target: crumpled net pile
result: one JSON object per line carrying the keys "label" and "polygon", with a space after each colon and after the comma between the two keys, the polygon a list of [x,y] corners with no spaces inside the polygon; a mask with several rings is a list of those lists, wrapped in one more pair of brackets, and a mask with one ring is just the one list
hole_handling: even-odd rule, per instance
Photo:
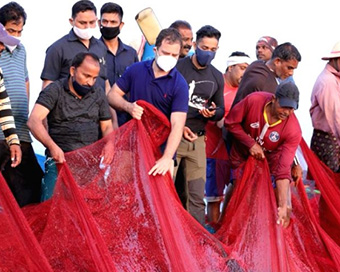
{"label": "crumpled net pile", "polygon": [[[137,101],[144,109],[142,121],[132,120],[105,138],[89,146],[66,154],[66,163],[59,167],[59,174],[53,197],[42,203],[19,208],[9,190],[0,174],[0,271],[171,271],[340,271],[340,180],[339,175],[330,172],[309,149],[304,141],[299,144],[308,165],[308,179],[292,188],[292,219],[287,230],[276,224],[276,203],[267,163],[250,158],[244,166],[242,178],[236,182],[235,189],[220,229],[212,236],[184,210],[176,193],[172,179],[169,174],[162,176],[149,176],[148,172],[161,155],[159,147],[166,139],[170,131],[169,121],[156,109],[146,102]],[[102,165],[100,155],[108,142],[114,143],[114,159],[110,165]]]}

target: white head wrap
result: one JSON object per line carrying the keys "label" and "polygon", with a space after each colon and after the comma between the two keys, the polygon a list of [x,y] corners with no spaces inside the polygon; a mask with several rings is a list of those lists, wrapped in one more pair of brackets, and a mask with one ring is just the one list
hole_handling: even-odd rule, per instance
{"label": "white head wrap", "polygon": [[232,56],[227,59],[227,65],[226,69],[227,68],[230,66],[237,65],[235,64],[247,63],[249,65],[251,63],[251,59],[249,57],[245,56]]}

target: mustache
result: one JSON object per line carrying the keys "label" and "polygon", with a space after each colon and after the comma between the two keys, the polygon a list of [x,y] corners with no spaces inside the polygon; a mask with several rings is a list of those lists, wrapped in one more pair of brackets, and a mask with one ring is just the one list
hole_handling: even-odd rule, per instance
{"label": "mustache", "polygon": [[190,50],[192,46],[186,45],[182,47],[185,49],[189,49]]}

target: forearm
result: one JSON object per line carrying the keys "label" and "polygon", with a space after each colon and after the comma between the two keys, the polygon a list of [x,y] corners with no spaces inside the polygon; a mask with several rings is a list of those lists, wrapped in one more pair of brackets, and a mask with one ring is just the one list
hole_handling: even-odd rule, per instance
{"label": "forearm", "polygon": [[278,207],[285,207],[287,206],[289,187],[290,181],[287,179],[278,179],[277,181],[276,179],[277,193],[277,203]]}
{"label": "forearm", "polygon": [[29,119],[27,123],[27,125],[29,128],[34,137],[46,147],[46,148],[51,149],[55,146],[56,146],[56,144],[50,136],[47,131],[42,121],[39,120]]}

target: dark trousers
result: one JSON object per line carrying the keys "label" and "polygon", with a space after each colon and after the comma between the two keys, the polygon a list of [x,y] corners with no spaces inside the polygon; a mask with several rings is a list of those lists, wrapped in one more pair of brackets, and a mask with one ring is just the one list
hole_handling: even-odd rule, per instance
{"label": "dark trousers", "polygon": [[21,142],[22,160],[20,164],[16,168],[11,167],[10,151],[6,141],[0,141],[0,168],[1,172],[20,207],[22,207],[28,204],[40,202],[41,182],[43,176],[43,172],[37,160],[31,144],[27,142]]}

